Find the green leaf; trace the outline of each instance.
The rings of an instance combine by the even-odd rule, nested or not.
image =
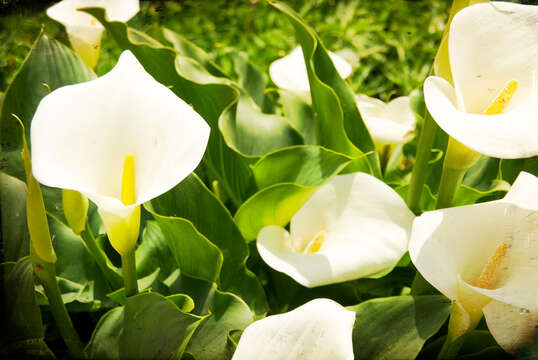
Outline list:
[[[163,234],[170,249],[172,255],[175,259],[182,273],[193,277],[211,282],[217,282],[223,261],[223,255],[217,246],[212,243],[201,233],[196,228],[191,221],[174,216],[164,216],[152,211],[150,207],[146,205],[146,209],[151,212],[160,227]]]
[[[426,183],[423,187],[419,203],[420,209],[423,211],[428,211],[435,210],[436,201],[436,197],[432,193],[430,189]],[[402,186],[398,186],[395,190],[402,198],[402,199],[406,200],[408,191],[408,185],[404,185]]]
[[[279,183],[293,183],[308,186],[319,186],[325,182],[335,174],[342,170],[352,159],[347,156],[319,146],[295,146],[279,150],[266,155],[253,165],[252,169],[257,187],[260,189]]]
[[[289,91],[280,89],[278,91],[283,108],[283,111],[286,118],[295,129],[300,133],[303,138],[304,144],[311,145],[316,145],[316,136],[313,111],[311,105],[307,103],[301,98]]]
[[[146,207],[157,216],[173,216],[190,221],[203,236],[219,249],[222,256],[222,268],[220,272],[220,288],[237,294],[255,310],[257,314],[266,313],[267,307],[264,291],[253,273],[246,268],[245,263],[248,256],[248,249],[246,244],[227,209],[223,205],[210,191],[196,175],[191,174],[178,185],[166,193],[152,200]],[[205,265],[205,257],[197,257],[191,252],[192,261],[206,267],[211,267],[210,263]],[[179,246],[178,252],[187,252],[188,246],[203,247],[204,243],[197,240],[186,247]],[[187,271],[179,263],[183,273],[199,278],[203,278]],[[215,281],[206,277],[205,280]]]
[[[341,78],[333,64],[327,51],[324,47],[319,38],[311,28],[303,22],[299,15],[286,5],[278,2],[269,1],[270,5],[288,17],[295,30],[295,36],[303,51],[310,84],[316,131],[317,143],[328,148],[353,157],[357,157],[364,153],[368,154],[368,160],[360,156],[349,165],[348,172],[363,171],[381,177],[379,159],[374,144],[358,110],[353,93],[348,84]]]
[[[398,297],[381,298],[370,300],[347,309],[356,312],[356,322],[353,332],[354,355],[358,359],[415,359],[426,340],[437,332],[449,316],[451,306],[451,302],[443,296],[396,296]]]
[[[271,105],[265,94],[265,88],[267,84],[267,76],[247,60],[246,54],[234,51],[230,54],[233,61],[234,69],[238,77],[238,82],[240,86],[252,99],[260,109],[265,110]]]
[[[528,172],[538,177],[538,156],[533,157],[521,159],[500,159],[500,171],[502,179],[512,184],[522,170],[523,171]]]
[[[201,65],[212,75],[216,77],[226,77],[226,75],[220,67],[214,62],[212,57],[198,46],[179,34],[167,28],[163,28],[162,32],[165,39],[172,44],[173,48],[180,54],[193,59]]]
[[[233,218],[247,242],[256,239],[258,233],[264,226],[271,225],[285,226],[291,218],[304,204],[318,187],[327,182],[347,165],[351,159],[344,155],[316,146],[297,146],[279,150],[269,154],[258,161],[253,167],[254,176],[261,190],[256,193],[243,203]]]
[[[49,38],[41,32],[31,50],[6,92],[0,110],[0,133],[2,137],[0,143],[3,151],[19,149],[22,145],[20,127],[17,122],[11,115],[12,113],[18,115],[25,125],[27,142],[29,141],[30,124],[36,109],[41,99],[51,91],[63,86],[83,82],[95,78],[95,74],[84,64],[82,60],[66,47],[55,40]]]
[[[167,281],[171,292],[189,294],[195,302],[194,314],[203,316],[207,315],[194,334],[186,351],[196,359],[227,359],[231,357],[228,336],[233,330],[242,330],[253,321],[253,315],[248,306],[238,297],[233,294],[218,290],[216,284],[182,275],[176,272]]]
[[[0,206],[2,243],[3,261],[16,261],[22,257],[29,255],[29,249],[30,245],[26,217],[26,200],[27,188],[24,182],[16,178],[0,172],[0,197],[1,201]]]
[[[5,301],[3,311],[5,311],[2,323],[3,331],[3,335],[1,343],[3,347],[25,340],[44,338],[44,330],[41,315],[34,291],[34,279],[32,263],[29,257],[22,257],[16,264],[12,263],[5,263],[1,264],[3,277],[3,292]]]
[[[216,290],[210,301],[206,303],[211,315],[204,319],[194,334],[188,346],[186,351],[196,359],[201,360],[208,360],[229,359],[233,355],[229,350],[227,343],[230,332],[237,330],[244,330],[253,320],[253,315],[246,304],[239,298],[230,293],[224,293]]]
[[[263,114],[258,107],[250,97],[243,95],[239,98],[237,103],[224,112],[219,122],[222,133],[228,144],[240,153],[246,156],[262,156],[270,152],[289,146],[302,144],[302,138],[296,130],[282,117],[278,115],[268,114]]]
[[[90,358],[115,359],[119,358],[138,359],[159,359],[180,358],[188,342],[194,331],[199,325],[203,317],[185,313],[176,305],[175,300],[170,300],[158,293],[143,293],[128,298],[126,306],[116,308],[105,314],[100,320],[95,329],[86,351]]]

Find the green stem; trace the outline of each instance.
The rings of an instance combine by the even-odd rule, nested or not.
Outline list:
[[[408,190],[407,201],[408,206],[413,212],[418,213],[420,210],[420,200],[426,178],[428,163],[430,159],[431,148],[432,148],[438,127],[428,111],[426,111],[423,124],[423,127],[418,139],[416,159],[414,164],[411,178]]]
[[[103,273],[112,289],[113,290],[117,290],[123,286],[123,280],[121,276],[115,271],[115,268],[110,261],[103,250],[98,246],[93,234],[88,224],[86,224],[86,228],[82,231],[80,235],[82,239],[88,250],[95,260],[97,264]]]
[[[440,183],[438,196],[436,204],[436,209],[440,209],[445,208],[452,206],[455,198],[456,193],[460,186],[464,175],[467,169],[452,168],[446,167],[446,162],[444,163]]]
[[[73,324],[61,297],[61,295],[56,278],[55,263],[39,262],[38,264],[34,264],[34,269],[42,284],[49,302],[50,309],[63,339],[71,356],[75,358],[84,358],[83,346]]]
[[[123,276],[124,280],[125,292],[126,297],[132,296],[138,294],[138,288],[136,272],[136,267],[135,254],[134,249],[124,254],[121,255],[122,268]]]

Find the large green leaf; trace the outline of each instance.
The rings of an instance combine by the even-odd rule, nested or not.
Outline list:
[[[159,225],[169,247],[172,255],[175,259],[182,273],[200,279],[210,282],[214,282],[218,281],[221,268],[223,261],[223,256],[218,247],[211,242],[201,233],[196,228],[190,220],[174,216],[164,216],[152,211],[148,205],[146,209],[151,212]]]
[[[1,267],[4,300],[2,310],[2,340],[0,340],[0,357],[5,358],[29,358],[52,358],[53,356],[51,352],[43,341],[45,333],[42,321],[40,310],[36,300],[34,289],[34,280],[32,264],[29,257],[23,257],[16,263],[4,263],[0,265]]]
[[[271,152],[288,146],[302,144],[302,138],[296,130],[280,115],[266,114],[261,113],[261,111],[251,98],[243,94],[236,103],[226,111],[223,114],[220,121],[221,130],[228,143],[239,152],[248,156],[261,156]]]
[[[171,292],[176,293],[188,294],[194,301],[195,307],[192,313],[203,316],[208,315],[203,321],[192,337],[186,352],[192,354],[195,359],[226,359],[231,357],[230,349],[227,344],[230,332],[236,330],[242,330],[253,321],[253,315],[248,306],[238,297],[233,294],[218,290],[216,284],[182,275],[176,272],[167,279],[167,283]]]
[[[250,63],[243,54],[233,51],[231,54],[234,69],[237,76],[238,85],[244,90],[261,109],[265,109],[267,100],[264,93],[265,87],[267,83],[267,79],[264,73],[263,73]],[[165,39],[170,42],[176,51],[182,55],[193,59],[201,65],[213,76],[224,78],[228,77],[220,67],[213,61],[213,57],[195,44],[179,34],[165,27],[162,31]]]
[[[373,172],[377,177],[381,177],[379,160],[374,144],[358,110],[353,93],[350,87],[339,75],[327,51],[316,34],[309,26],[305,24],[301,17],[285,4],[277,2],[269,1],[272,6],[288,17],[294,28],[296,39],[302,48],[309,79],[314,115],[315,132],[318,144],[342,153],[358,158],[351,163],[348,168],[349,172],[356,171]],[[364,153],[368,155],[368,160],[358,156]]]
[[[356,312],[356,322],[353,333],[354,354],[356,359],[415,359],[427,339],[437,333],[450,314],[451,302],[443,296],[399,296],[395,297],[372,299],[347,309]]]
[[[1,137],[0,141],[2,152],[17,149],[22,146],[20,127],[11,114],[16,114],[23,122],[25,126],[27,139],[29,144],[30,124],[36,109],[41,99],[51,91],[59,87],[95,79],[95,74],[85,65],[81,59],[65,46],[41,33],[35,42],[29,54],[5,94],[0,111],[0,131]]]
[[[90,358],[103,359],[176,359],[180,358],[188,342],[194,331],[199,325],[203,317],[185,313],[177,306],[174,299],[169,299],[159,294],[150,292],[136,295],[128,298],[125,306],[116,308],[105,314],[100,320],[95,329],[86,351]]]
[[[16,178],[0,172],[0,200],[1,232],[3,261],[16,261],[21,257],[29,255],[29,237],[26,218],[26,200],[27,188],[24,182]]]
[[[230,293],[225,293],[215,290],[209,301],[206,302],[207,309],[211,315],[204,319],[194,334],[188,346],[186,351],[198,360],[208,360],[229,359],[233,355],[227,345],[228,336],[232,330],[244,330],[253,320],[253,315],[246,304],[239,298]]]
[[[232,219],[230,214],[220,201],[216,198],[196,175],[192,174],[173,189],[153,200],[145,206],[156,215],[158,223],[161,216],[173,216],[190,221],[203,236],[206,240],[202,241],[197,239],[188,245],[182,245],[184,240],[178,239],[177,252],[188,254],[194,263],[201,267],[212,268],[211,264],[206,262],[205,243],[208,239],[212,244],[217,246],[222,257],[222,269],[220,273],[220,288],[237,294],[247,302],[258,314],[266,312],[267,306],[263,289],[253,273],[248,270],[245,265],[248,255],[248,247]],[[187,251],[191,246],[201,248],[201,254]],[[186,274],[200,278],[195,273],[186,271],[178,260],[182,271]],[[205,280],[216,281],[206,277]],[[181,235],[186,239],[186,235]]]
[[[352,160],[348,157],[317,146],[297,146],[279,150],[269,154],[258,161],[253,167],[254,177],[260,190],[243,203],[236,213],[234,219],[244,238],[248,241],[254,240],[259,232],[264,226],[271,225],[285,226],[291,218],[304,204],[317,188],[329,180],[340,171]]]

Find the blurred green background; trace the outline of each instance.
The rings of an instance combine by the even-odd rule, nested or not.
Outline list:
[[[354,71],[350,79],[354,91],[377,96],[385,100],[395,96],[406,95],[421,84],[427,74],[443,29],[450,4],[447,0],[406,1],[402,0],[385,1],[365,0],[338,1],[332,0],[303,1],[287,1],[318,33],[327,47],[343,56],[354,65]],[[267,74],[270,62],[286,54],[296,46],[292,27],[284,17],[273,10],[262,0],[231,1],[227,0],[185,1],[141,1],[141,11],[128,24],[160,39],[160,27],[165,26],[181,34],[214,56],[216,61],[227,69],[227,54],[232,46],[248,55],[249,60]],[[0,92],[4,91],[25,57],[43,25],[46,34],[68,44],[63,26],[48,18],[43,11],[54,2],[46,1],[0,0]],[[113,67],[120,52],[105,34],[103,39],[101,59],[96,71],[101,76]]]
[[[422,83],[428,72],[444,27],[451,0],[350,0],[346,1],[328,0],[292,0],[287,2],[316,30],[327,47],[341,55],[354,65],[354,71],[349,80],[355,92],[378,97],[386,101],[394,97],[408,94]],[[185,0],[181,1],[141,1],[141,10],[128,24],[160,40],[160,27],[167,27],[181,34],[214,56],[216,61],[225,69],[229,68],[227,55],[232,47],[246,53],[250,61],[267,74],[270,63],[277,58],[283,56],[296,46],[292,27],[284,17],[273,10],[262,0],[210,0],[203,1]],[[45,10],[54,1],[16,0],[0,0],[0,92],[4,91],[25,57],[43,25],[46,34],[68,44],[64,27],[45,16]],[[101,76],[113,67],[120,51],[105,33],[103,40],[101,59],[96,71]],[[538,1],[518,1],[530,4]]]

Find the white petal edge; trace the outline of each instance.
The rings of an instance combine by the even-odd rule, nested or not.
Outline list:
[[[536,270],[538,255],[538,239],[532,237],[537,235],[536,222],[538,202],[534,197],[534,204],[523,194],[532,195],[538,190],[538,179],[531,174],[521,173],[514,183],[513,187],[503,200],[426,212],[415,219],[409,245],[409,252],[412,261],[424,278],[446,296],[453,300],[458,300],[458,279],[461,275],[468,288],[489,297],[508,302],[518,303],[531,309],[535,307],[538,284],[531,275],[538,276]],[[501,285],[497,290],[480,289],[472,286],[497,247],[504,242],[510,246],[499,274]]]
[[[139,0],[63,0],[48,8],[46,12],[49,17],[61,23],[65,26],[74,26],[101,27],[103,26],[90,15],[76,9],[90,7],[99,7],[104,8],[108,19],[112,21],[118,21],[125,22],[132,18],[139,10]]]
[[[271,79],[278,87],[296,93],[305,99],[305,95],[309,98],[310,87],[307,72],[301,47],[297,46],[291,53],[270,63],[269,71]],[[329,51],[329,55],[339,75],[344,79],[348,77],[352,71],[351,65],[338,55]]]
[[[246,328],[243,333],[233,356],[231,360],[250,360],[254,359],[261,360],[285,359],[292,360],[323,360],[327,359],[340,360],[354,360],[352,337],[352,332],[355,319],[355,313],[344,308],[334,301],[327,299],[315,299],[287,313],[269,316],[253,323]]]
[[[454,88],[445,80],[439,77],[429,76],[424,83],[424,96],[427,107],[433,118],[442,129],[455,139],[472,149],[488,156],[500,158],[524,158],[538,155],[538,143],[536,139],[538,132],[538,122],[535,115],[535,105],[538,100],[538,93],[529,101],[521,104],[510,111],[497,115],[485,115],[468,113],[458,110],[456,103],[456,96]]]
[[[362,117],[374,141],[378,144],[399,144],[404,143],[408,140],[409,134],[414,131],[416,119],[410,107],[410,99],[406,96],[399,97],[392,100],[386,104],[378,99],[360,94],[356,96],[356,102]]]
[[[492,335],[500,346],[506,351],[513,354],[517,354],[518,350],[538,340],[538,312],[530,312],[527,310],[494,300],[484,307],[483,312],[489,329]]]
[[[507,81],[514,80],[518,81],[518,88],[507,106],[507,110],[517,106],[522,102],[529,102],[532,98],[536,99],[536,87],[534,74],[538,69],[538,7],[533,5],[525,5],[503,2],[488,2],[467,7],[457,13],[451,24],[449,36],[449,56],[454,84],[461,105],[460,109],[470,113],[481,114]]]
[[[313,287],[351,280],[375,274],[388,269],[395,265],[407,249],[410,231],[414,216],[405,203],[390,187],[374,177],[363,173],[355,173],[337,176],[317,190],[314,194],[294,216],[290,223],[291,235],[283,228],[276,226],[269,226],[262,229],[258,236],[257,245],[260,255],[265,262],[274,269],[285,273],[303,286]],[[313,254],[304,254],[300,252],[319,231],[325,231],[325,240],[319,251]]]
[[[135,178],[136,202],[132,208],[169,190],[195,169],[201,159],[206,147],[209,136],[209,126],[193,109],[170,90],[156,81],[146,72],[131,52],[124,51],[113,70],[100,78],[84,83],[62,87],[45,96],[39,105],[32,121],[31,134],[33,169],[35,178],[44,185],[81,191],[105,211],[116,212],[126,208],[120,200],[122,171],[124,158],[127,153],[133,153],[135,157]]]

